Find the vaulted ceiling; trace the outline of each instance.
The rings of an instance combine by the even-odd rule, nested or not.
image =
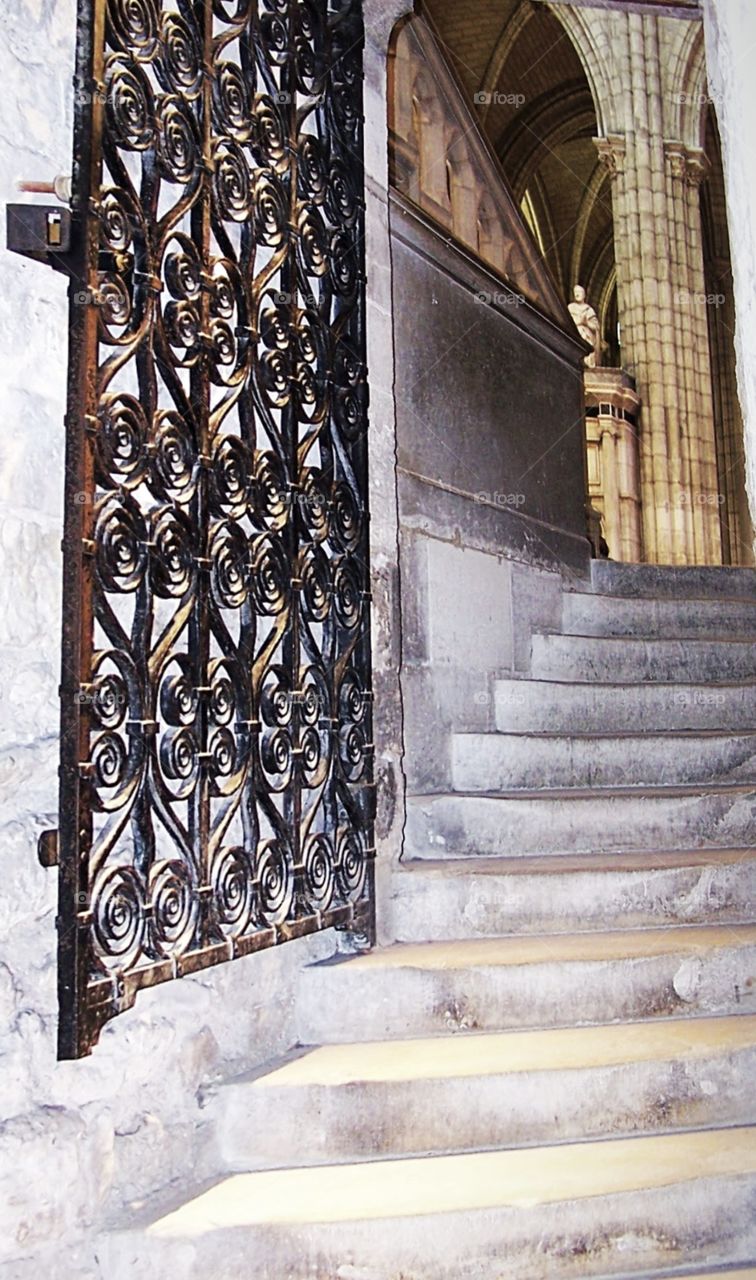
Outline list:
[[[584,284],[593,305],[602,312],[607,338],[613,346],[616,334],[612,299],[614,272],[611,189],[592,140],[598,131],[594,102],[580,59],[561,21],[539,0],[425,0],[424,10],[475,107],[481,126],[497,153],[505,173],[530,222],[566,302],[576,282]]]

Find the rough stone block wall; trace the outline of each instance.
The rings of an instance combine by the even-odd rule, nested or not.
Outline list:
[[[35,849],[39,831],[56,824],[57,796],[59,646],[67,305],[65,280],[47,268],[3,252],[0,256],[0,356],[3,392],[0,444],[0,846],[4,879],[0,893],[0,1276],[5,1280],[109,1280],[97,1260],[99,1234],[172,1187],[187,1190],[219,1170],[208,1103],[218,1082],[274,1058],[298,1041],[293,999],[301,966],[335,950],[333,934],[300,941],[142,994],[133,1009],[106,1027],[92,1058],[76,1063],[56,1062],[56,875],[39,867]],[[392,25],[403,10],[402,0],[366,0],[366,130],[369,365],[371,369],[371,476],[376,772],[379,785],[377,836],[379,886],[388,884],[391,864],[400,854],[403,813],[395,452],[385,109],[386,48]],[[76,0],[14,0],[0,7],[0,82],[3,86],[3,119],[0,125],[0,200],[13,201],[18,178],[47,178],[70,171]]]
[[[97,1233],[171,1184],[189,1187],[217,1170],[206,1105],[215,1083],[285,1052],[296,1040],[292,997],[302,964],[334,951],[334,935],[302,941],[142,994],[134,1009],[107,1026],[91,1059],[73,1063],[56,1062],[56,873],[40,868],[35,854],[38,834],[57,822],[58,704],[62,511],[67,317],[66,280],[45,267],[3,251],[0,255],[0,352],[3,392],[0,443],[0,846],[3,873],[0,894],[0,1275],[15,1280],[28,1276],[105,1279],[97,1263]],[[47,178],[70,171],[75,23],[75,0],[13,0],[0,8],[0,82],[3,86],[3,120],[0,129],[0,177],[2,202],[24,199],[15,189],[18,178]]]

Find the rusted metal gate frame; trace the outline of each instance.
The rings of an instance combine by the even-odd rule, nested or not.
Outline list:
[[[68,408],[66,422],[65,507],[63,591],[60,800],[58,844],[59,882],[59,1057],[76,1058],[90,1052],[105,1021],[131,1005],[139,989],[299,936],[335,925],[373,941],[373,840],[374,790],[371,747],[367,747],[362,793],[366,835],[364,888],[358,900],[312,912],[234,940],[221,940],[160,965],[92,979],[90,888],[85,850],[92,838],[92,813],[85,767],[92,742],[82,696],[82,676],[90,671],[93,641],[92,570],[95,506],[80,497],[95,492],[93,453],[87,440],[97,414],[98,305],[81,305],[81,290],[95,292],[99,265],[99,226],[93,212],[99,191],[104,104],[101,92],[106,10],[101,0],[79,0],[73,166],[72,242],[63,267],[70,275]],[[206,261],[209,213],[207,191],[193,214],[193,236],[201,236]],[[356,236],[360,276],[361,358],[364,362],[364,232]],[[367,450],[364,438],[357,448],[367,525]],[[205,1],[205,65],[207,73],[212,16],[210,0]],[[209,120],[210,78],[204,75],[205,118]],[[361,647],[369,665],[369,623]],[[361,549],[366,571],[367,527]],[[208,370],[196,374],[198,392]],[[299,820],[296,798],[290,817]]]

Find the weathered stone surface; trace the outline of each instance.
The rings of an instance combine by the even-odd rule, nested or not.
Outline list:
[[[608,858],[598,854],[567,859],[548,857],[479,860],[409,861],[394,873],[391,912],[392,937],[404,942],[555,932],[614,927],[635,928],[712,923],[746,923],[752,918],[756,884],[756,850],[671,854],[659,852]]]
[[[503,790],[572,787],[705,785],[712,782],[751,782],[756,788],[756,734],[733,735],[723,732],[702,738],[694,734],[581,735],[475,734],[455,734],[452,743],[452,774],[455,791],[491,792]]]
[[[237,1170],[295,1168],[353,1160],[518,1147],[625,1134],[756,1123],[756,1100],[747,1084],[756,1063],[756,1018],[737,1017],[687,1020],[470,1036],[453,1035],[385,1043],[373,1042],[305,1050],[259,1077],[234,1080],[217,1092],[215,1115],[225,1167]]]
[[[540,935],[400,945],[333,965],[316,965],[305,972],[298,997],[303,1042],[310,1044],[434,1035],[445,1031],[476,1032],[707,1014],[756,1013],[756,926],[710,927]],[[360,1010],[359,1020],[346,1025],[341,1010],[345,1007]]]
[[[565,634],[590,635],[631,636],[722,637],[740,639],[756,634],[756,601],[706,598],[683,600],[605,595],[593,595],[582,592],[567,592],[562,597],[562,629]]]
[[[728,1134],[692,1134],[594,1143],[581,1150],[571,1146],[525,1151],[336,1167],[233,1177],[172,1216],[168,1213],[148,1234],[119,1233],[102,1247],[114,1280],[123,1280],[145,1270],[199,1280],[211,1270],[216,1280],[238,1280],[254,1255],[256,1280],[279,1280],[284,1276],[322,1280],[475,1280],[498,1273],[505,1256],[507,1280],[575,1280],[586,1277],[670,1275],[682,1265],[715,1267],[750,1260],[756,1247],[752,1130],[730,1130]],[[718,1149],[721,1162],[750,1165],[746,1175],[717,1175],[705,1155]],[[633,1187],[584,1199],[595,1170],[600,1180]],[[570,1190],[560,1198],[560,1184]]]
[[[752,783],[739,785],[642,788],[596,788],[589,790],[515,791],[492,795],[472,794],[413,796],[409,801],[407,819],[407,845],[413,857],[440,858],[513,856],[544,853],[557,855],[579,853],[718,848],[746,847],[752,838],[756,796]]]
[[[512,617],[515,671],[529,671],[532,632],[536,631],[547,632],[560,630],[563,594],[563,579],[559,573],[553,570],[539,570],[530,565],[519,563],[512,563]]]
[[[396,383],[398,458],[401,468],[463,498],[471,509],[469,519],[475,521],[475,505],[510,514],[538,541],[543,528],[544,541],[585,540],[581,346],[554,326],[547,326],[528,304],[512,306],[497,302],[496,280],[415,218],[392,206],[391,228],[395,268],[394,307],[398,358]],[[475,358],[464,358],[475,334]]]
[[[2,437],[0,441],[0,659],[0,837],[4,871],[0,908],[0,1005],[2,1276],[18,1280],[28,1275],[103,1280],[109,1275],[85,1241],[109,1216],[194,1172],[204,1178],[215,1166],[204,1104],[216,1081],[287,1050],[297,1037],[292,998],[301,966],[336,949],[334,937],[305,941],[142,994],[134,1008],[105,1029],[93,1057],[78,1063],[56,1063],[56,873],[42,870],[35,857],[38,835],[56,822],[62,502],[67,348],[67,280],[36,263],[3,253],[0,346],[4,365]],[[369,5],[366,64],[367,240],[372,418],[371,447],[374,632],[379,852],[388,859],[398,857],[402,818],[401,715],[397,677],[399,640],[390,258],[386,204],[385,45],[378,48],[402,5]],[[4,116],[0,134],[0,195],[5,202],[23,199],[14,187],[18,178],[47,179],[70,169],[76,0],[18,0],[0,13],[0,77],[4,86]]]
[[[739,394],[744,416],[744,431],[748,488],[752,517],[756,511],[756,362],[752,356],[756,346],[756,299],[752,282],[756,273],[756,227],[753,216],[756,164],[748,123],[756,117],[756,80],[748,73],[746,51],[756,43],[756,12],[749,0],[703,0],[708,76],[721,136],[729,207],[738,214],[729,218],[736,306],[737,310],[735,341],[737,353]]]
[[[428,613],[429,658],[432,664],[458,663],[462,654],[478,669],[489,672],[509,670],[512,664],[512,642],[510,613],[511,573],[507,562],[474,550],[459,548],[435,539],[427,539]],[[474,648],[469,644],[474,632]]]
[[[756,589],[756,570],[747,568],[692,566],[627,565],[605,560],[594,560],[591,565],[591,579],[596,590],[630,598],[741,600],[753,600]]]
[[[756,687],[747,683],[710,685],[689,683],[578,683],[505,679],[497,681],[494,688],[497,727],[503,732],[555,732],[559,733],[602,732],[610,725],[613,732],[663,732],[667,730],[720,730],[725,727],[736,731],[752,729],[756,712]]]
[[[302,1035],[294,1000],[303,964],[331,955],[332,939],[303,942],[142,995],[135,1008],[105,1030],[95,1055],[86,1062],[60,1064],[55,1061],[55,873],[41,870],[35,856],[36,838],[55,818],[61,504],[66,352],[66,283],[36,264],[3,256],[4,309],[0,318],[0,344],[7,366],[0,451],[0,657],[4,668],[0,712],[0,837],[4,873],[0,907],[0,1068],[3,1074],[0,1131],[0,1274],[4,1280],[114,1280],[117,1272],[102,1247],[102,1224],[169,1187],[177,1195],[188,1175],[202,1179],[219,1168],[206,1102],[219,1081],[283,1053]],[[405,4],[369,0],[366,68],[369,345],[372,402],[371,469],[377,775],[380,783],[378,827],[381,857],[395,859],[400,851],[403,816],[402,716],[397,673],[401,640],[393,387],[392,269],[386,196],[385,39]],[[17,199],[13,183],[20,177],[48,177],[69,167],[74,0],[18,0],[1,15],[0,65],[6,115],[0,133],[2,198]],[[411,509],[411,522],[437,521],[424,531],[440,537],[460,526],[460,501],[470,507],[470,542],[474,555],[496,552],[501,541],[533,561],[556,568],[561,537],[536,523],[524,534],[516,511],[480,506],[446,493],[431,513]],[[638,1010],[655,998],[660,1009],[730,1008],[734,967],[710,974],[682,955],[677,965],[654,963],[638,986]],[[678,1255],[648,1232],[648,1204],[643,1204],[629,1226],[624,1209],[603,1223],[610,1243],[596,1244],[596,1266],[609,1254],[621,1265],[640,1238],[637,1256],[657,1262]],[[558,1264],[524,1249],[518,1267],[532,1280],[534,1257],[544,1275],[583,1275],[579,1223],[554,1213],[549,1224]],[[723,1218],[728,1196],[704,1204],[704,1229],[695,1224],[686,1257],[704,1260],[706,1231],[723,1258],[733,1259],[742,1245],[732,1221],[746,1194],[738,1188],[739,1201]],[[214,1241],[208,1251],[184,1241],[171,1248],[171,1273],[187,1280],[196,1265],[238,1278],[249,1261],[247,1241],[229,1261]],[[325,1242],[324,1276],[362,1273],[359,1242],[331,1266]],[[524,640],[490,628],[486,639],[503,654]],[[573,570],[586,567],[580,533],[564,562]],[[546,629],[551,615],[548,588],[531,618]],[[124,1253],[117,1240],[114,1255],[130,1277],[139,1250]],[[264,1266],[276,1280],[284,1274],[274,1253]],[[459,1244],[467,1237],[457,1221],[448,1228]],[[338,1015],[351,1017],[357,1007],[346,1003]],[[606,1008],[601,988],[592,1009]],[[446,1010],[464,1023],[462,1008]],[[677,1198],[689,1210],[687,1188]]]
[[[531,670],[534,677],[542,679],[584,681],[592,683],[652,682],[665,683],[669,682],[734,683],[743,680],[753,680],[756,675],[756,659],[752,639],[730,640],[631,638],[625,637],[534,635],[533,640]]]
[[[106,1112],[85,1108],[80,1111],[59,1107],[37,1106],[32,1113],[6,1120],[0,1129],[0,1206],[0,1246],[7,1257],[35,1250],[88,1227],[98,1212],[107,1193],[112,1155],[113,1135]]]

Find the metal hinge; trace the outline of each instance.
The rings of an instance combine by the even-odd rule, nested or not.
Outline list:
[[[55,195],[60,203],[54,205],[46,204],[21,204],[13,203],[6,206],[6,241],[8,250],[59,269],[65,269],[61,256],[70,252],[71,242],[70,182],[70,178],[58,177],[51,182],[23,181],[18,184],[20,190],[32,193]]]

